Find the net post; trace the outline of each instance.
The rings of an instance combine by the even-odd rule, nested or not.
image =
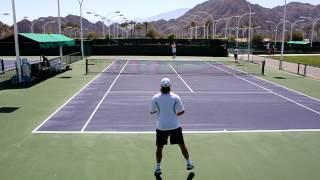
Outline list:
[[[88,59],[86,59],[85,62],[85,69],[86,73],[85,73],[87,76],[88,72]]]
[[[307,72],[307,64],[304,64],[304,77],[306,77],[306,72],[307,74],[306,70]]]
[[[298,63],[297,75],[301,74],[300,73],[300,67],[301,63]]]
[[[265,73],[265,68],[266,62],[265,58],[262,62],[262,69],[261,73],[264,77]]]
[[[0,61],[1,69],[0,74],[5,72],[4,65],[4,60],[0,59]]]

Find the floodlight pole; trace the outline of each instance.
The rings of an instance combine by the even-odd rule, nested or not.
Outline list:
[[[312,29],[311,42],[310,40],[311,46],[312,47],[313,47],[313,43],[314,31],[316,23],[320,20],[320,18],[318,19],[317,19],[313,22]]]
[[[187,37],[188,35],[188,28],[189,24],[191,26],[192,22],[191,24],[191,21],[185,20],[183,19],[179,21],[184,22],[186,22],[187,23],[185,28],[184,26],[183,28],[183,25],[182,25],[182,29],[185,29],[186,31]],[[191,36],[190,39],[192,39],[192,30],[190,29]]]
[[[211,20],[213,24],[212,29],[212,38],[213,40],[214,32],[214,19],[212,15],[206,12],[200,11],[201,12],[196,12],[198,13],[205,14],[210,17]],[[210,22],[208,25],[207,33],[208,35],[209,29]]]
[[[60,35],[62,33],[61,26],[61,22],[60,7],[60,0],[57,0],[58,8],[58,31]],[[59,52],[61,58],[63,55],[63,49],[61,45],[59,47]]]
[[[204,18],[200,17],[202,16],[196,15],[191,15],[194,17],[198,17],[199,18],[203,21],[203,25],[204,31],[203,30],[204,36],[203,38],[205,39],[206,35],[206,27],[205,29],[206,25]],[[196,30],[196,37],[198,34],[197,35],[198,32],[196,28]],[[197,18],[193,18],[195,19]]]
[[[226,17],[225,31],[225,39],[227,39],[227,35],[228,25],[231,18],[231,17],[227,18]]]
[[[50,21],[46,23],[45,23],[43,27],[43,32],[45,35],[46,31],[46,26],[51,23],[55,23],[55,21]]]
[[[216,37],[217,34],[217,30],[216,32],[217,28],[217,25],[219,21],[224,20],[226,19],[224,18],[220,18],[222,19],[215,20],[214,33]]]
[[[287,3],[287,1],[285,0],[284,12],[283,17],[283,23],[282,38],[281,53],[280,61],[279,62],[279,69],[282,70],[283,68],[282,64],[283,64],[284,47],[285,35],[286,19]]]
[[[19,49],[18,32],[18,28],[16,18],[15,1],[16,0],[12,0],[12,10],[13,14],[14,30],[14,35],[15,45],[16,61],[17,74],[18,78],[18,82],[21,83],[22,81],[21,70],[20,53]]]
[[[249,9],[249,25],[248,29],[249,27],[248,34],[248,62],[250,59],[251,43],[251,28],[252,24],[251,26],[252,20],[252,10],[250,4],[250,2],[247,2]]]
[[[293,39],[293,28],[296,23],[304,21],[304,20],[299,19],[299,20],[294,21],[291,25],[290,37],[290,41],[294,40]]]
[[[84,59],[84,49],[83,34],[83,30],[82,15],[82,10],[83,0],[78,0],[80,8],[80,33],[81,45],[81,49],[82,59]]]
[[[275,26],[271,29],[271,41],[273,41],[273,31],[276,29],[274,28],[278,25],[274,22],[272,21],[266,21],[264,22],[269,23]]]
[[[44,21],[44,19],[37,19],[39,20],[34,20],[34,22],[32,22],[31,27],[31,33],[34,33],[34,24],[39,21]]]
[[[277,42],[278,36],[277,38],[278,34],[278,26],[284,22],[281,22],[277,24],[275,30],[275,48],[277,44]]]
[[[236,47],[238,47],[239,33],[240,24],[241,20],[244,16],[248,15],[248,13],[241,15],[238,20],[237,29],[237,33],[236,31],[237,35],[236,33],[236,40],[237,38],[236,43]]]

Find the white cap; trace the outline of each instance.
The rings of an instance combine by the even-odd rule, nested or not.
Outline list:
[[[170,87],[171,86],[170,79],[168,78],[163,78],[161,81],[161,86],[164,87]]]

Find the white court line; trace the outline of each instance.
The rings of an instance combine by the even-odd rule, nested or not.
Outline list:
[[[41,127],[50,119],[59,111],[65,106],[79,94],[85,89],[94,81],[98,78],[107,70],[117,61],[115,61],[112,63],[107,67],[100,73],[94,78],[90,81],[83,87],[77,92],[69,99],[62,105],[53,113],[44,121],[34,129],[32,133],[34,133]]]
[[[155,94],[160,92],[158,91],[111,91],[108,93],[117,94]],[[175,91],[175,93],[190,93],[189,91],[187,92],[182,91],[178,92],[180,91]]]
[[[191,93],[195,93],[194,92],[192,89],[184,80],[177,72],[172,66],[170,63],[169,65],[175,73],[181,80],[186,86],[190,91]]]
[[[242,133],[281,133],[300,132],[320,132],[320,129],[286,129],[284,130],[236,130],[210,131],[183,131],[184,134],[223,134]],[[75,131],[38,131],[33,133],[38,134],[125,134],[155,134],[155,131],[129,131],[127,132],[121,131]]]
[[[175,93],[180,94],[273,94],[270,92],[263,91],[259,92],[260,91],[254,92],[256,91],[248,92],[240,92],[242,91],[236,92],[237,91],[233,92],[232,91],[228,92],[219,91],[205,92],[189,92],[179,91],[175,91]],[[111,91],[108,93],[115,94],[152,94],[159,93],[156,91]]]
[[[212,64],[208,63],[206,63],[213,67],[229,74],[234,76],[251,84],[261,88],[274,94],[295,104],[302,107],[315,113],[319,115],[320,115],[320,112],[317,111],[311,108],[301,104],[291,99],[277,93],[272,91],[272,90],[266,88],[253,82],[239,76],[230,72],[220,68]],[[229,68],[226,66],[225,66],[225,67]]]
[[[230,67],[228,68],[233,69],[246,74],[256,78],[264,81],[275,85],[281,87],[285,89],[293,92],[307,97],[316,101],[319,101],[320,103],[320,99],[318,99],[314,97],[310,96],[295,90],[289,88],[284,86],[268,80],[266,79],[260,78],[262,77],[255,76],[239,69],[229,66],[226,67]],[[226,66],[225,64],[224,66]]]
[[[122,68],[120,72],[113,82],[110,86],[105,94],[96,107],[87,121],[81,130],[82,133],[86,128],[92,119],[99,108],[104,100],[107,96],[118,79],[125,68],[129,61],[127,61],[123,68]]]
[[[193,92],[196,94],[271,94],[271,92],[253,92],[255,91],[251,92],[240,92],[242,91],[236,92],[220,92],[216,91],[218,92]]]

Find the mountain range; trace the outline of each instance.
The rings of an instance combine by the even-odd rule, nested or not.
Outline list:
[[[159,14],[155,16],[148,18],[140,19],[142,18],[138,19],[135,19],[136,22],[149,22],[161,20],[167,20],[167,21],[171,19],[175,19],[178,18],[183,15],[188,11],[191,9],[189,8],[182,8],[184,9],[179,9],[177,10],[164,13]]]
[[[147,28],[152,28],[159,32],[160,34],[165,35],[173,31],[169,29],[173,24],[181,27],[184,23],[182,20],[196,14],[200,15],[207,20],[209,20],[207,15],[197,13],[199,12],[206,12],[212,15],[215,20],[221,18],[233,16],[238,16],[248,12],[248,5],[246,0],[209,0],[198,5],[191,9],[182,9],[167,13],[161,14],[155,17],[147,19],[149,22]],[[255,14],[252,18],[253,26],[260,26],[264,29],[271,29],[273,25],[270,23],[266,23],[266,21],[271,21],[278,23],[282,17],[284,6],[278,6],[274,8],[266,8],[256,4],[250,4],[252,10]],[[298,19],[302,16],[309,17],[313,19],[320,17],[320,5],[313,5],[306,3],[292,2],[287,5],[287,17],[290,22],[294,21]],[[103,25],[102,22],[92,23],[84,18],[83,21],[83,27],[86,29],[85,32],[95,32],[100,35],[102,34]],[[64,23],[64,27],[73,26],[79,27],[79,16],[73,15],[69,15],[61,19]],[[42,33],[44,24],[50,21],[57,20],[57,17],[41,17],[44,21],[34,23],[34,32]],[[25,20],[18,22],[19,32],[30,32],[32,22]],[[57,23],[51,23],[46,27],[46,32],[58,32]],[[217,25],[217,32],[222,32],[222,30],[225,26],[226,21],[220,21]],[[144,34],[145,28],[140,27],[144,24],[137,22],[136,27],[139,27],[140,34]],[[235,27],[237,24],[237,19],[233,18],[230,22],[230,27]],[[76,29],[71,30],[67,28],[65,30],[65,34],[78,33]],[[248,25],[248,16],[245,16],[241,22],[241,25]],[[311,26],[311,21],[306,18],[305,22],[297,24],[297,27],[302,24]],[[204,24],[198,19],[192,20],[199,25]],[[162,20],[157,20],[160,16]],[[0,24],[0,28],[5,25]]]
[[[197,14],[197,12],[206,12],[212,15],[215,20],[222,18],[242,15],[249,12],[248,4],[246,0],[210,0],[196,6],[180,17],[175,20],[170,21],[171,24],[186,24],[182,23],[182,19],[189,18],[193,15]],[[253,26],[261,26],[262,29],[271,29],[272,24],[265,22],[268,21],[272,21],[276,23],[279,23],[283,16],[283,12],[284,6],[278,6],[274,8],[266,8],[261,6],[257,4],[250,4],[252,11],[256,14],[252,16],[252,20]],[[315,6],[307,3],[290,2],[292,3],[287,4],[287,19],[292,22],[298,19],[302,16],[309,17],[313,19],[320,17],[320,5]],[[153,26],[157,29],[162,30],[161,33],[169,33],[165,30],[171,25],[162,21],[156,21],[158,22],[153,22]],[[217,24],[218,32],[222,30],[225,26],[225,21],[222,21]],[[230,27],[235,27],[237,24],[237,18],[233,18],[230,23]],[[248,16],[245,16],[241,22],[242,25],[248,24]],[[311,25],[311,20],[306,20],[305,24]],[[207,17],[209,16],[201,15],[203,17]],[[200,21],[199,18],[194,21]],[[200,24],[200,22],[197,23]]]

